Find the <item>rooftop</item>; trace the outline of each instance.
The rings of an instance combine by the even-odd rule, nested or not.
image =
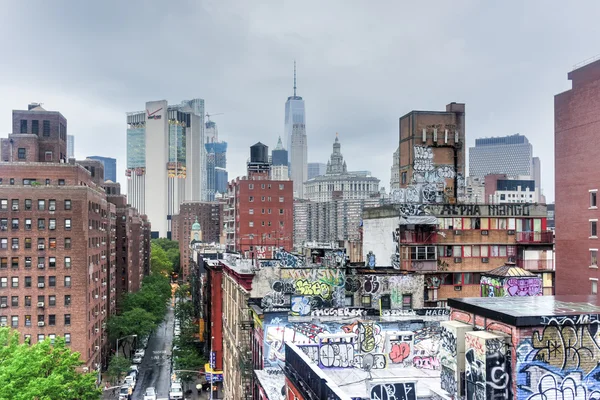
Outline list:
[[[533,273],[522,268],[518,267],[514,264],[507,264],[494,269],[483,274],[487,275],[503,277],[533,277],[538,276]]]
[[[285,376],[283,370],[280,368],[266,368],[262,370],[255,370],[254,373],[260,385],[263,389],[266,395],[268,400],[280,400],[284,396]]]
[[[500,321],[513,326],[522,327],[542,325],[552,318],[562,318],[566,317],[589,323],[600,320],[600,303],[597,296],[534,296],[530,297],[474,298],[448,299],[449,307]]]

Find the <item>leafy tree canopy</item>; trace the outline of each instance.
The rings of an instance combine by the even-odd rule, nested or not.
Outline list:
[[[107,328],[111,340],[115,340],[121,337],[132,335],[136,335],[141,338],[149,335],[156,326],[155,318],[153,314],[141,308],[136,308],[124,312],[120,315],[112,316],[108,319]]]
[[[129,359],[123,356],[113,355],[111,359],[107,370],[107,374],[111,379],[111,381],[116,383],[120,378],[123,374],[127,373],[131,364]]]
[[[50,339],[30,345],[26,344],[19,344],[19,333],[8,328],[0,328],[0,400],[70,400],[74,399],[85,400],[99,399],[101,395],[101,390],[96,388],[96,373],[81,373],[76,370],[82,365],[79,353],[73,352],[66,344],[64,338],[56,338],[54,344],[50,344]]]

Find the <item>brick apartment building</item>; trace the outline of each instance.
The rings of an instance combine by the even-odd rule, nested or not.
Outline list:
[[[293,181],[278,181],[270,179],[270,165],[268,161],[268,147],[259,142],[251,147],[251,159],[248,165],[247,176],[231,181],[228,186],[228,201],[225,210],[225,224],[228,251],[237,251],[249,258],[272,258],[274,250],[282,247],[290,252],[293,248],[294,202],[293,197]]]
[[[172,216],[172,224],[173,240],[179,241],[180,257],[180,265],[181,277],[184,281],[190,274],[189,268],[190,250],[190,243],[192,239],[190,236],[192,226],[197,220],[201,227],[202,233],[202,241],[205,243],[219,243],[221,238],[221,234],[223,227],[223,202],[185,202],[180,205],[179,214]]]
[[[59,112],[49,112],[34,104],[29,111],[13,111],[13,127],[19,132],[1,140],[0,183],[2,188],[0,196],[0,325],[11,326],[32,342],[60,336],[65,338],[74,351],[79,352],[85,368],[92,370],[107,362],[109,346],[104,328],[107,317],[115,312],[116,279],[113,266],[116,262],[116,207],[107,201],[103,187],[102,163],[92,161],[85,167],[76,163],[66,164],[66,120]],[[94,166],[94,177],[90,170]]]
[[[600,106],[600,59],[580,67],[568,73],[568,79],[572,81],[572,88],[555,96],[554,102],[555,112],[555,184],[556,190],[555,205],[558,212],[555,218],[556,230],[556,249],[557,253],[556,272],[557,282],[556,295],[578,294],[598,296],[598,281],[600,274],[598,267],[598,252],[600,245],[598,230],[599,215],[598,206],[598,191],[600,187],[600,177],[597,172],[600,168],[597,147],[593,144],[598,142],[597,135],[600,128],[600,120],[598,110]]]

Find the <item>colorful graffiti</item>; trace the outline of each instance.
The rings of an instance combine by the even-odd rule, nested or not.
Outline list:
[[[373,385],[370,389],[370,400],[417,400],[416,384],[413,382],[402,382],[400,383],[386,383]]]
[[[273,255],[275,259],[279,261],[281,267],[286,268],[303,268],[305,263],[304,259],[296,255],[290,253],[283,250],[275,251]]]
[[[480,281],[481,285],[481,297],[503,297],[507,296],[511,297],[518,296],[542,296],[542,283],[541,278],[536,277],[526,278],[507,278],[486,276],[482,276]]]
[[[466,367],[465,380],[466,387],[465,391],[467,400],[492,399],[512,399],[512,393],[510,367],[511,363],[510,358],[510,353],[503,337],[491,334],[488,332],[470,332],[465,334],[465,369]]]

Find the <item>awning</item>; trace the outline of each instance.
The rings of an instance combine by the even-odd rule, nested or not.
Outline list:
[[[438,221],[436,216],[401,216],[399,224],[402,225],[437,225]]]

